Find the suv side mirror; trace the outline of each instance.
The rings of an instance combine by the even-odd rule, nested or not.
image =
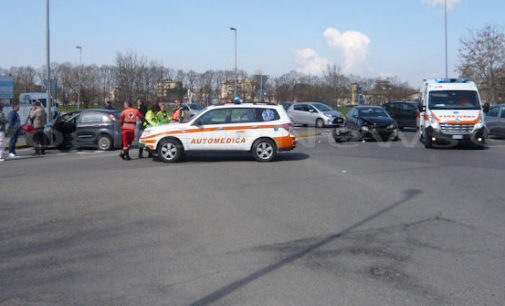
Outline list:
[[[419,112],[421,112],[425,111],[425,106],[421,104],[420,103],[418,108]]]
[[[314,113],[315,112],[314,109],[310,109],[309,111],[310,113]]]

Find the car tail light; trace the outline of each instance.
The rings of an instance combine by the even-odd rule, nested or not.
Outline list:
[[[293,124],[291,123],[285,123],[281,125],[282,127],[283,128],[289,132],[290,133],[292,132]]]

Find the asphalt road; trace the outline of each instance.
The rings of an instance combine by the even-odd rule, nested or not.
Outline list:
[[[280,154],[277,162],[257,164],[249,154],[189,154],[184,162],[169,165],[147,159],[120,160],[116,152],[98,153],[94,151],[60,153],[50,152],[44,157],[26,157],[0,163],[0,305],[189,305],[413,305],[503,305],[505,301],[505,219],[504,172],[505,140],[492,139],[485,151],[468,148],[426,150],[413,139],[414,133],[408,132],[395,143],[354,142],[336,145],[323,130],[322,136],[302,138],[294,151]]]

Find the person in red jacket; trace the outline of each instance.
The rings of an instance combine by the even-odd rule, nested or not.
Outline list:
[[[131,102],[124,102],[124,110],[120,116],[120,120],[122,124],[122,130],[123,150],[119,156],[124,160],[131,160],[129,153],[129,148],[131,145],[135,136],[136,122],[138,117],[143,120],[145,119],[138,109],[132,108]]]

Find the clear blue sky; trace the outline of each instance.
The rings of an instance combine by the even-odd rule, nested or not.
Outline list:
[[[113,64],[117,52],[132,51],[172,68],[202,72],[208,69],[232,69],[234,60],[233,33],[228,27],[233,26],[238,29],[238,67],[252,73],[259,70],[274,77],[293,70],[317,72],[324,64],[334,63],[348,73],[367,77],[396,76],[417,87],[423,78],[444,75],[444,31],[443,6],[434,6],[429,3],[437,0],[292,1],[282,0],[229,1],[213,0],[206,1],[134,0],[51,0],[51,61],[78,63],[79,53],[75,46],[83,46],[83,64]],[[1,0],[2,19],[0,67],[28,65],[39,67],[45,64],[45,0]],[[467,35],[467,30],[481,28],[486,25],[497,25],[505,31],[505,0],[448,0],[455,3],[449,13],[449,68],[452,73],[456,64],[460,38]]]

